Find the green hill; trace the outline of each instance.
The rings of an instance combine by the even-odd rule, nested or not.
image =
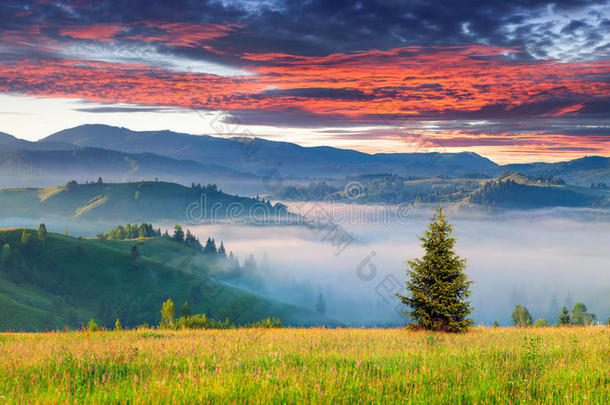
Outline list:
[[[514,173],[494,179],[483,178],[479,176],[464,178],[450,178],[445,176],[433,178],[408,178],[387,174],[383,174],[349,177],[341,181],[316,182],[305,185],[287,185],[277,190],[271,197],[278,200],[293,201],[301,200],[310,201],[321,201],[326,200],[367,204],[433,203],[448,202],[514,209],[522,209],[552,207],[610,207],[610,190],[565,185],[562,180],[546,175],[537,178]]]
[[[556,206],[565,207],[595,207],[610,208],[610,191],[593,189],[562,184],[546,183],[531,177],[517,174],[510,174],[495,180],[489,181],[470,195],[468,201],[475,204],[486,206],[507,208],[524,209],[539,208]]]
[[[588,187],[593,183],[610,183],[610,158],[599,156],[586,156],[584,157],[564,162],[546,163],[512,164],[501,166],[484,171],[486,173],[496,176],[506,172],[517,172],[532,176],[551,175],[555,177],[559,177],[569,184],[584,187]]]
[[[49,233],[44,244],[39,240],[34,230],[26,230],[31,236],[27,242],[23,240],[24,229],[0,229],[0,330],[32,330],[50,328],[79,327],[89,319],[94,318],[103,325],[112,326],[117,316],[125,326],[134,327],[143,323],[156,324],[159,320],[159,310],[163,301],[170,297],[179,307],[187,300],[193,313],[203,313],[215,319],[229,319],[239,325],[274,316],[286,324],[301,325],[322,324],[327,320],[313,312],[228,286],[211,276],[214,264],[201,253],[185,245],[163,237],[124,241],[84,239]],[[136,244],[140,256],[133,260],[131,249]]]
[[[260,213],[276,216],[288,215],[283,206],[279,205],[273,206],[269,203],[252,198],[233,196],[217,190],[215,186],[197,187],[186,187],[175,183],[143,181],[139,182],[107,184],[83,184],[69,183],[65,186],[45,188],[17,188],[0,190],[0,215],[15,217],[43,218],[54,217],[109,221],[151,221],[168,220],[178,222],[190,221],[205,222],[212,220],[229,218],[252,219],[254,213],[260,220]]]

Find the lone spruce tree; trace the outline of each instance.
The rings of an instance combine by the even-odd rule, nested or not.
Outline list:
[[[465,274],[466,260],[461,258],[454,252],[455,238],[450,237],[453,227],[448,223],[446,215],[441,207],[435,211],[428,228],[420,239],[425,250],[424,258],[411,260],[407,262],[410,268],[406,272],[409,279],[406,283],[408,296],[397,294],[403,304],[409,305],[410,311],[404,312],[409,315],[412,322],[406,326],[415,329],[424,329],[451,332],[459,332],[467,330],[472,321],[469,317],[473,310],[467,299],[470,295],[469,285],[472,283]]]

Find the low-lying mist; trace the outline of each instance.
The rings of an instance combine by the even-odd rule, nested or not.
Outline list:
[[[406,260],[423,255],[418,238],[426,228],[433,207],[421,207],[404,213],[400,218],[371,215],[374,210],[369,206],[309,203],[289,207],[292,211],[304,213],[314,210],[323,217],[329,212],[344,233],[354,240],[347,244],[345,237],[327,229],[283,225],[245,226],[234,224],[195,225],[184,223],[203,243],[210,236],[224,243],[228,251],[233,251],[243,265],[247,256],[253,255],[257,263],[256,273],[238,277],[232,276],[224,281],[282,301],[314,309],[319,295],[323,296],[327,316],[351,325],[386,326],[404,324],[403,310],[394,294],[404,287]],[[542,317],[555,323],[563,304],[571,309],[575,302],[582,302],[603,322],[610,316],[610,222],[607,211],[557,208],[546,210],[508,211],[498,214],[473,210],[449,209],[449,220],[454,226],[457,253],[468,260],[468,275],[473,280],[471,301],[475,309],[474,322],[490,324],[495,320],[507,326],[514,304],[525,304],[535,318]],[[94,237],[98,232],[106,232],[121,221],[86,222],[56,218],[37,219],[1,218],[0,227],[37,227],[39,222],[45,222],[49,231],[62,233],[65,229],[72,236]],[[172,232],[174,223],[154,224]]]
[[[594,220],[601,213],[591,210],[554,209],[533,211],[517,211],[495,214],[473,211],[466,212],[450,211],[450,220],[454,225],[458,254],[468,260],[468,274],[473,281],[472,294],[475,322],[509,324],[511,311],[516,304],[526,305],[535,318],[542,317],[554,323],[563,304],[570,308],[577,302],[582,302],[604,322],[610,314],[610,248],[610,222]],[[242,259],[253,253],[258,263],[263,285],[236,280],[236,284],[285,301],[314,309],[320,293],[326,302],[326,316],[354,325],[391,325],[404,323],[403,309],[394,295],[404,286],[406,260],[423,255],[418,238],[426,227],[432,208],[422,208],[411,212],[407,220],[384,222],[376,224],[351,222],[355,207],[350,207],[340,226],[355,239],[347,245],[337,246],[337,238],[326,230],[313,230],[303,226],[246,227],[234,225],[214,225],[197,227],[192,230],[203,240],[210,234],[222,241]]]

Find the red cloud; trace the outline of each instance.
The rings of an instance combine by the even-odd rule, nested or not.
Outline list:
[[[334,54],[322,57],[311,57],[281,54],[247,54],[242,57],[253,76],[226,77],[207,74],[181,73],[143,65],[81,62],[77,61],[24,59],[18,62],[0,63],[0,90],[52,97],[72,97],[103,101],[230,110],[300,110],[315,114],[338,115],[355,119],[364,117],[397,115],[416,117],[434,116],[441,118],[452,114],[482,111],[493,108],[509,113],[533,105],[547,105],[540,111],[531,109],[530,115],[577,113],[587,101],[610,97],[610,60],[603,60],[587,63],[561,63],[553,61],[516,61],[506,56],[516,50],[478,45],[454,47],[404,47],[385,51],[375,50],[350,54]],[[181,24],[161,24],[160,29],[166,33],[146,40],[193,46],[198,41],[225,33],[229,28],[208,27],[199,31],[192,31]],[[85,37],[97,34],[108,41],[121,27],[99,31],[98,25],[75,34]],[[561,105],[557,105],[557,100],[573,100]]]
[[[117,34],[123,31],[125,27],[120,25],[100,24],[87,26],[76,26],[60,30],[60,35],[78,39],[86,39],[102,41],[114,41],[113,37]]]
[[[119,34],[125,34],[121,39],[139,40],[145,42],[160,42],[172,46],[188,46],[193,47],[199,45],[204,41],[225,36],[240,25],[198,24],[142,21],[128,24],[104,24],[73,26],[59,30],[60,35],[71,38],[104,41],[116,41]]]
[[[241,26],[233,24],[229,25],[207,24],[170,23],[166,22],[145,22],[138,24],[132,24],[136,26],[140,25],[149,29],[154,29],[156,33],[146,33],[131,35],[126,39],[134,39],[149,42],[162,42],[172,46],[188,46],[193,47],[199,44],[203,41],[225,36],[231,31]]]

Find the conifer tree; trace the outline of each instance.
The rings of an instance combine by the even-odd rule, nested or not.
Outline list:
[[[184,242],[184,238],[185,236],[184,231],[183,231],[181,226],[177,224],[176,224],[174,228],[174,233],[172,238],[173,240],[181,243]]]
[[[218,255],[223,258],[225,258],[227,257],[226,252],[226,250],[222,241],[221,242],[220,247],[218,249]]]
[[[571,324],[570,317],[570,315],[566,307],[564,305],[558,320],[560,326],[566,326]]]
[[[473,320],[469,316],[473,310],[467,299],[470,295],[469,286],[471,282],[464,272],[467,263],[454,252],[455,238],[449,237],[453,229],[441,207],[435,211],[428,228],[421,239],[425,253],[423,258],[410,260],[406,263],[411,267],[406,272],[409,279],[406,283],[408,296],[397,294],[403,304],[408,305],[411,310],[406,312],[410,317],[412,321],[408,326],[415,329],[426,329],[439,331],[458,332],[467,330]]]
[[[203,251],[204,254],[212,255],[216,255],[218,251],[217,250],[216,244],[214,239],[210,238],[207,240]]]
[[[192,314],[189,305],[187,301],[186,300],[181,309],[181,316],[184,317],[190,317]]]
[[[318,314],[325,314],[326,310],[326,303],[324,299],[322,294],[320,293],[318,297],[318,298],[315,309]]]

